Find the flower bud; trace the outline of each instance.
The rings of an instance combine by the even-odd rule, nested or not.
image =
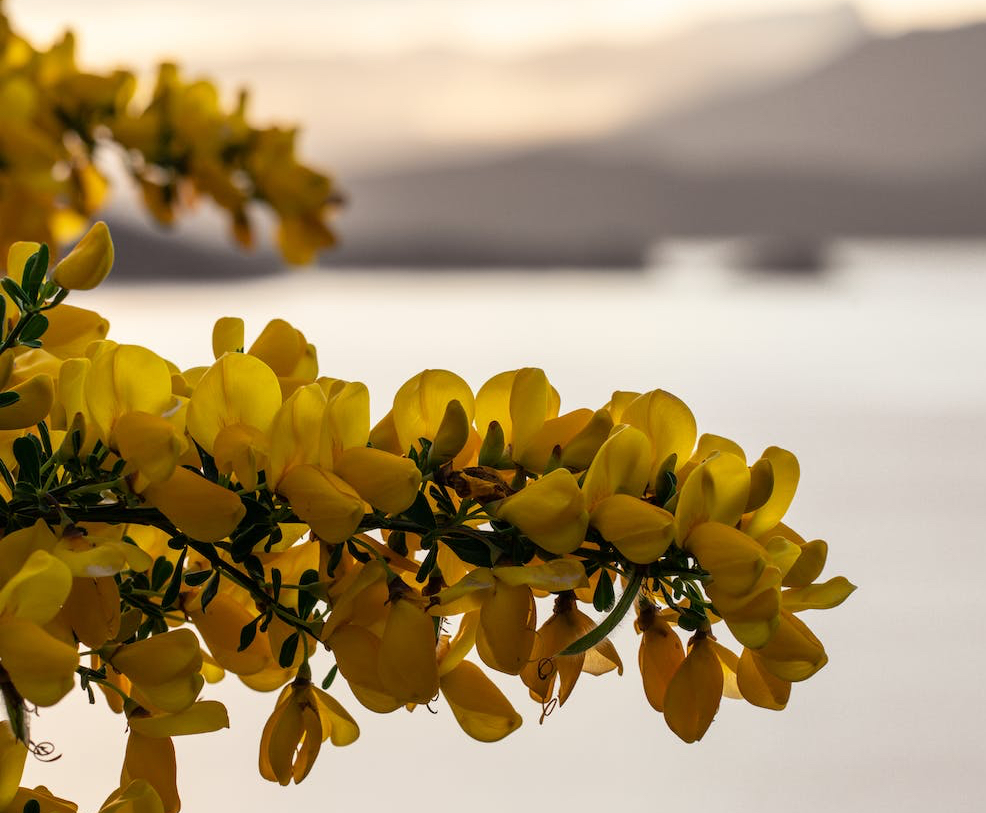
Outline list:
[[[70,290],[89,290],[99,285],[108,275],[112,267],[114,259],[114,249],[109,230],[103,221],[97,221],[69,254],[56,265],[53,274],[53,280],[61,287]]]

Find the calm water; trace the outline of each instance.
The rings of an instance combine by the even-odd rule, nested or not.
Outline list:
[[[543,366],[562,396],[562,409],[602,406],[613,389],[666,388],[689,402],[702,430],[730,436],[754,454],[770,443],[791,448],[802,460],[802,486],[788,517],[803,534],[831,542],[827,575],[844,574],[861,587],[845,606],[804,618],[828,646],[830,664],[795,692],[786,712],[775,714],[726,700],[705,741],[692,747],[679,744],[644,700],[636,671],[635,635],[625,624],[615,637],[628,669],[623,676],[583,677],[569,704],[538,727],[538,708],[512,683],[507,691],[526,722],[507,742],[485,747],[460,734],[448,709],[380,717],[360,708],[340,685],[332,688],[362,726],[362,738],[348,749],[325,748],[313,773],[299,788],[270,786],[256,772],[258,737],[275,697],[251,693],[229,678],[206,696],[228,701],[233,730],[179,742],[180,786],[187,811],[224,806],[257,813],[280,807],[341,810],[358,804],[414,811],[450,805],[481,811],[651,804],[712,806],[735,810],[874,811],[977,810],[980,799],[981,735],[986,719],[979,685],[986,662],[978,597],[986,556],[980,520],[986,479],[982,462],[986,447],[986,244],[866,244],[843,245],[837,269],[809,281],[747,276],[723,268],[713,247],[683,244],[673,249],[668,266],[640,275],[510,274],[302,273],[266,282],[217,286],[112,288],[73,297],[74,304],[98,309],[111,319],[113,339],[147,343],[182,366],[209,362],[211,322],[223,315],[245,316],[249,341],[270,317],[287,317],[317,344],[322,373],[367,382],[379,417],[402,381],[426,366],[456,370],[477,387],[494,372],[526,365]],[[46,713],[34,724],[37,736],[54,741],[65,756],[54,765],[31,764],[27,778],[94,808],[117,785],[125,724],[102,708],[88,709],[79,696]]]

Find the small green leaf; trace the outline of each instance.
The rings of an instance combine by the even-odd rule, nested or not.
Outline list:
[[[439,547],[437,541],[432,546],[419,568],[415,578],[418,583],[424,583],[436,566]]]
[[[187,573],[184,577],[184,581],[188,586],[195,587],[200,585],[207,581],[212,573],[212,570],[202,570]]]
[[[413,522],[427,529],[431,530],[436,528],[437,524],[430,505],[424,493],[419,492],[413,504],[403,512],[403,515]]]
[[[40,452],[40,443],[32,436],[26,436],[15,439],[12,444],[13,452],[19,466],[19,481],[29,483],[40,487],[40,469],[41,465]]]
[[[236,651],[241,652],[245,650],[251,645],[255,638],[257,633],[257,629],[260,622],[265,616],[261,614],[256,617],[241,629],[238,650]]]
[[[272,597],[276,603],[279,599],[282,582],[282,575],[280,570],[274,567],[271,572],[272,592]]]
[[[615,593],[612,579],[608,571],[603,570],[600,574],[593,596],[593,605],[596,610],[600,612],[608,612],[613,606],[615,602]]]
[[[203,588],[201,595],[201,604],[203,612],[217,595],[220,583],[220,573],[216,570]]]
[[[156,591],[161,589],[164,584],[173,573],[175,569],[173,565],[165,556],[159,556],[154,563],[151,572],[151,589]]]
[[[19,401],[20,397],[19,393],[12,391],[8,391],[0,393],[0,408],[13,405]]]
[[[41,808],[40,804],[37,799],[30,799],[24,804],[23,809],[23,813],[41,813]]]
[[[294,632],[286,638],[282,645],[278,659],[279,665],[283,668],[288,668],[293,664],[299,643],[300,637],[298,632]]]
[[[338,673],[338,665],[333,665],[328,674],[321,684],[321,688],[326,691],[330,688]]]
[[[43,315],[39,313],[32,315],[25,323],[19,335],[19,340],[24,343],[37,340],[45,333],[49,325],[48,319]]]
[[[183,548],[179,556],[168,587],[162,599],[162,608],[166,609],[173,606],[178,597],[181,588],[184,562],[187,554],[187,548]]]

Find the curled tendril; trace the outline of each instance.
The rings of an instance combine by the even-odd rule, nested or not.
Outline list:
[[[537,671],[539,679],[546,680],[554,673],[555,669],[554,658],[543,658],[539,661]]]
[[[546,718],[550,716],[558,706],[558,697],[553,697],[546,703],[542,703],[542,713],[539,720],[539,725],[543,725]]]
[[[39,761],[49,763],[59,760],[63,755],[59,753],[55,753],[55,747],[53,743],[47,741],[37,742],[32,741],[27,748],[33,756]]]

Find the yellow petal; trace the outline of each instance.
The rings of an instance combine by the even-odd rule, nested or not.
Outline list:
[[[626,425],[615,427],[611,435],[600,448],[588,470],[582,487],[587,503],[590,508],[602,499],[613,494],[621,493],[636,497],[642,496],[649,477],[651,445],[646,435],[638,429]]]
[[[503,694],[478,666],[468,661],[464,661],[441,678],[441,691],[449,704],[458,723],[468,735],[482,742],[496,742],[521,727],[522,719]]]
[[[772,528],[782,519],[793,499],[799,481],[800,471],[797,459],[792,453],[777,447],[770,447],[764,451],[763,458],[770,461],[773,474],[773,487],[769,498],[763,506],[754,512],[748,521],[744,522],[744,530],[755,538]]]
[[[243,319],[238,317],[222,317],[215,322],[212,335],[212,345],[214,356],[217,360],[227,352],[242,352],[245,346],[244,335],[245,328]]]
[[[27,559],[16,575],[9,579],[0,591],[0,614],[19,618],[42,625],[53,619],[67,598],[72,587],[72,575],[68,567],[57,558],[43,550],[35,550]]]
[[[435,438],[448,405],[453,400],[458,400],[471,422],[475,409],[475,399],[467,383],[459,376],[446,370],[425,370],[407,381],[395,394],[393,408],[393,419],[400,446],[401,453],[405,453],[413,446],[417,447],[419,438],[424,437],[430,440]]]
[[[675,673],[667,687],[664,702],[664,716],[669,727],[682,740],[690,743],[701,739],[711,724],[720,704],[723,688],[723,672],[711,639],[701,635],[691,647],[685,659]]]
[[[596,454],[611,433],[613,426],[613,418],[608,410],[602,409],[595,412],[583,428],[564,445],[561,461],[561,465],[574,471],[583,471],[589,468]]]
[[[40,374],[9,390],[19,396],[18,402],[0,408],[0,430],[12,430],[30,427],[42,421],[49,413],[54,402],[54,384],[51,376]]]
[[[408,458],[400,457],[381,450],[365,447],[352,447],[341,452],[336,459],[334,469],[335,473],[353,487],[359,495],[373,506],[388,513],[399,513],[410,506],[416,498],[421,481],[421,473],[414,461]]]
[[[142,779],[137,779],[130,782],[110,795],[100,808],[99,813],[164,813],[164,805],[158,793],[150,783]]]
[[[90,344],[89,349],[92,364],[83,383],[88,412],[96,426],[103,442],[115,448],[113,430],[118,417],[127,412],[143,412],[162,416],[173,404],[171,373],[164,360],[143,347],[102,342]]]
[[[303,334],[284,320],[276,319],[270,321],[249,349],[248,354],[262,360],[280,377],[301,379],[313,382],[317,374],[317,362],[314,349],[306,340]]]
[[[388,693],[380,677],[378,668],[381,640],[367,629],[351,624],[345,624],[336,629],[328,641],[336,659],[340,674],[345,678],[357,700],[365,707],[378,713],[389,713],[404,704]]]
[[[143,492],[144,498],[161,512],[185,534],[202,542],[215,542],[223,540],[234,530],[245,515],[245,508],[236,494],[182,467],[177,467],[169,480],[150,484]]]
[[[110,272],[114,259],[114,248],[109,230],[104,222],[97,221],[66,257],[56,265],[52,275],[54,282],[67,290],[90,290],[100,284]]]
[[[717,589],[730,596],[745,596],[753,588],[767,564],[763,548],[747,535],[727,525],[716,522],[703,522],[693,528],[687,539],[686,549],[696,557],[702,567],[710,573]]]
[[[193,605],[186,610],[202,637],[209,651],[222,668],[240,676],[256,674],[274,663],[266,634],[258,634],[245,650],[239,651],[240,634],[243,627],[250,623],[256,615],[224,592],[220,592],[202,613],[201,607]]]
[[[323,741],[329,737],[333,745],[340,747],[348,745],[356,741],[359,735],[359,727],[350,714],[333,698],[325,692],[312,685],[310,691],[314,699],[321,722],[323,734]]]
[[[359,382],[337,382],[330,392],[326,392],[327,400],[323,416],[321,438],[320,461],[323,466],[330,467],[336,450],[354,447],[365,447],[370,433],[370,410],[369,393],[366,386]],[[324,389],[323,379],[319,379],[319,385]]]
[[[75,671],[80,661],[77,650],[52,636],[42,628],[27,620],[4,616],[0,620],[0,658],[14,685],[20,695],[30,702],[40,706],[53,706],[73,688]]]
[[[204,680],[201,675],[202,655],[198,640],[190,629],[172,631],[119,647],[107,656],[115,669],[128,677],[155,706],[164,712],[177,713],[191,706],[201,690]]]
[[[46,312],[49,324],[43,338],[44,349],[61,359],[69,359],[82,356],[91,342],[105,339],[109,329],[109,322],[99,314],[93,311],[72,306],[64,302]]]
[[[297,516],[311,527],[312,531],[323,541],[331,544],[344,542],[355,533],[363,516],[363,501],[355,490],[346,482],[332,473],[323,471],[311,465],[299,465],[292,468],[281,479],[278,489],[289,501]]]
[[[86,646],[93,649],[99,648],[119,633],[121,616],[119,591],[115,581],[111,576],[100,578],[74,578],[71,591],[65,603],[63,612],[76,636]]]
[[[277,488],[282,477],[293,466],[318,463],[320,456],[320,437],[327,397],[317,384],[299,387],[284,402],[275,414],[268,430],[271,442],[270,451],[270,468],[267,478],[272,487]]]
[[[178,436],[171,422],[164,418],[142,412],[129,412],[120,416],[115,425],[115,434],[120,456],[152,483],[166,481],[173,473],[184,448],[183,439]]]
[[[188,430],[194,439],[211,455],[217,434],[225,427],[242,424],[266,433],[281,405],[281,391],[276,376],[269,366],[254,356],[237,353],[228,353],[217,360],[200,379],[191,396],[188,413]]]
[[[674,454],[680,466],[690,459],[695,442],[697,431],[694,416],[684,402],[668,392],[656,390],[642,395],[626,406],[621,417],[621,421],[642,431],[648,436],[651,446],[651,459],[658,465]]]
[[[398,599],[393,602],[381,641],[378,665],[379,677],[385,691],[402,703],[414,703],[425,704],[431,701],[438,691],[438,679],[435,647],[436,643],[435,631],[432,618],[417,606],[405,599]]]
[[[15,737],[10,724],[6,719],[0,722],[0,810],[7,810],[10,803],[17,793],[28,751],[26,745]]]
[[[530,658],[535,640],[536,616],[535,605],[531,588],[525,585],[512,586],[499,581],[494,592],[483,604],[480,610],[480,624],[476,641],[478,654],[488,666],[508,674],[519,674]]]
[[[793,587],[805,587],[814,582],[822,572],[827,559],[828,546],[824,540],[814,540],[800,545],[801,553],[799,557],[783,579],[784,586]]]
[[[577,589],[588,585],[583,564],[580,560],[562,558],[534,565],[496,567],[492,571],[497,580],[511,586],[526,585],[534,589],[552,592],[558,592]]]
[[[780,622],[777,629],[766,645],[759,650],[760,663],[767,672],[784,681],[795,682],[807,679],[813,675],[827,663],[827,656],[821,643],[806,625],[788,611],[782,609],[780,613]]]
[[[763,668],[758,654],[745,647],[738,663],[736,673],[738,689],[745,699],[752,704],[764,708],[781,711],[786,705],[790,695],[791,686],[790,682],[779,679]]]
[[[148,738],[132,730],[128,739],[121,776],[121,786],[125,787],[136,780],[144,780],[149,784],[160,799],[164,813],[178,813],[181,805],[177,789],[177,774],[174,748],[170,738]]]
[[[177,713],[148,716],[134,716],[130,718],[129,725],[132,730],[146,737],[157,738],[213,732],[229,727],[228,713],[224,705],[216,701],[200,701]]]
[[[690,473],[681,488],[675,513],[678,528],[677,535],[680,544],[687,544],[688,535],[694,526],[705,521],[717,522],[734,527],[740,519],[748,501],[750,486],[750,471],[741,458],[727,453],[715,453]]]
[[[604,538],[611,543],[630,561],[639,564],[649,564],[662,556],[673,540],[675,528],[673,515],[661,508],[626,494],[615,494],[600,500],[592,510],[589,523],[597,529]]]
[[[638,663],[647,700],[656,711],[663,712],[665,695],[671,679],[685,658],[684,650],[678,636],[667,622],[655,615],[649,626],[643,630],[638,656]]]
[[[491,508],[497,516],[513,524],[538,545],[552,553],[563,554],[576,550],[584,541],[589,519],[582,493],[574,476],[567,469],[558,469],[527,485],[519,492],[503,500]]]
[[[785,609],[791,612],[797,612],[809,609],[830,609],[843,603],[856,588],[844,577],[839,576],[819,584],[814,584],[799,588],[789,589],[782,592],[782,599]]]

